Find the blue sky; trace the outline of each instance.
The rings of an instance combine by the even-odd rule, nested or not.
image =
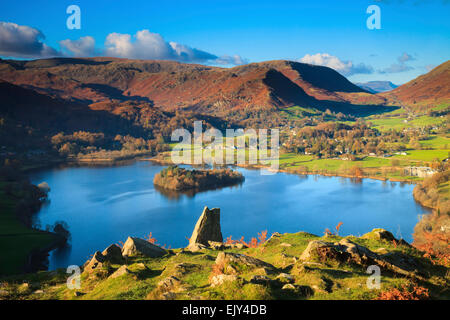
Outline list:
[[[354,82],[374,80],[389,80],[397,84],[405,83],[450,58],[450,0],[379,0],[267,1],[263,0],[163,1],[114,1],[110,0],[88,1],[63,0],[33,1],[3,1],[0,5],[0,22],[18,24],[0,25],[0,57],[37,58],[49,55],[88,56],[97,55],[112,55],[133,58],[163,58],[230,67],[237,64],[278,59],[286,59],[327,65],[333,67]],[[381,10],[381,30],[369,30],[366,26],[367,15],[366,10],[370,4],[377,4]],[[67,15],[66,8],[74,4],[81,8],[81,30],[69,30],[66,26]],[[39,52],[25,47],[35,48],[46,44]],[[21,46],[13,41],[21,41]]]

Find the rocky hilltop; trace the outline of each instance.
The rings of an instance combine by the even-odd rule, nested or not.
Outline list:
[[[349,236],[343,237],[331,234],[321,237],[303,232],[288,234],[275,233],[267,240],[255,244],[229,240],[223,242],[220,226],[220,210],[205,208],[196,225],[187,248],[167,249],[158,246],[153,239],[147,240],[129,237],[123,246],[113,244],[102,252],[98,252],[83,266],[80,289],[67,290],[65,270],[47,272],[37,275],[40,284],[36,284],[36,276],[25,276],[26,283],[4,282],[0,289],[0,298],[7,299],[17,298],[26,299],[405,299],[448,299],[450,295],[448,274],[449,268],[423,256],[421,252],[402,240],[396,239],[388,230],[376,229],[360,237]],[[381,273],[380,287],[376,287],[376,280],[370,276],[377,267]]]
[[[28,61],[0,60],[0,79],[25,88],[35,90],[42,94],[91,106],[91,108],[106,110],[112,105],[126,101],[133,101],[153,106],[163,111],[189,110],[194,112],[222,117],[233,115],[235,119],[245,117],[248,112],[269,112],[282,108],[296,105],[351,114],[361,114],[382,111],[374,107],[368,109],[359,104],[364,101],[374,104],[383,104],[386,99],[375,96],[355,85],[331,68],[283,60],[262,62],[229,68],[223,68],[156,60],[134,60],[98,57],[85,59],[57,58]]]

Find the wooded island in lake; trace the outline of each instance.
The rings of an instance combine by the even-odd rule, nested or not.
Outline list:
[[[160,173],[156,174],[153,181],[155,185],[168,190],[184,191],[187,190],[203,190],[210,189],[242,183],[245,179],[241,173],[230,169],[190,170],[178,167],[179,166],[169,166],[161,171]]]

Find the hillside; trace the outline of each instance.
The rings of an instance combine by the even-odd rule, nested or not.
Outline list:
[[[379,95],[388,99],[391,103],[396,105],[400,104],[409,106],[414,108],[427,107],[433,107],[442,104],[450,104],[450,60],[443,63],[427,73],[389,92],[380,94]]]
[[[85,59],[55,58],[29,61],[0,60],[0,79],[56,97],[86,104],[127,101],[135,101],[146,102],[164,111],[189,110],[195,112],[240,120],[247,118],[249,112],[273,112],[280,108],[299,106],[316,108],[324,111],[328,109],[346,114],[364,114],[383,111],[372,106],[368,110],[364,105],[382,104],[384,100],[361,89],[330,68],[288,61],[272,61],[250,64],[229,69],[168,61],[134,60],[111,58],[93,58]]]
[[[388,300],[395,299],[449,299],[448,276],[448,267],[428,258],[423,257],[423,253],[402,240],[395,239],[391,233],[382,229],[375,229],[360,237],[351,236],[343,237],[329,233],[322,237],[304,232],[289,234],[275,233],[266,241],[267,232],[261,232],[258,237],[248,242],[229,238],[223,243],[220,227],[220,208],[208,209],[206,206],[196,225],[187,248],[167,249],[159,246],[155,238],[142,239],[130,237],[121,245],[112,244],[102,252],[96,251],[83,266],[79,288],[66,288],[67,276],[65,269],[7,278],[0,292],[0,299],[37,299],[85,300],[113,299],[214,300],[323,299],[369,300],[374,299]],[[376,281],[369,274],[374,266],[379,266],[382,276],[380,286],[376,288]]]
[[[398,86],[389,81],[368,81],[370,82],[360,83],[356,83],[356,85],[369,92],[374,93],[378,93],[390,91],[398,87]]]

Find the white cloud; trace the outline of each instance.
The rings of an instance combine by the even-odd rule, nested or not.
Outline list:
[[[136,59],[150,59],[173,60],[185,62],[218,64],[227,65],[237,65],[246,63],[247,62],[238,55],[230,56],[227,55],[220,57],[210,53],[175,42],[167,42],[159,33],[153,33],[145,29],[136,33],[133,37],[128,34],[112,33],[107,36],[105,43],[105,54],[109,56]]]
[[[109,56],[129,58],[140,59],[152,59],[175,60],[187,62],[204,62],[217,59],[217,56],[209,53],[174,42],[166,42],[160,34],[152,33],[148,30],[142,30],[137,32],[133,38],[128,34],[111,33],[107,36],[105,44],[106,49],[105,53]]]
[[[405,72],[414,69],[414,68],[403,63],[395,63],[391,65],[391,66],[381,70],[379,70],[379,73],[385,74],[386,73],[396,73]]]
[[[389,73],[399,73],[409,71],[414,69],[414,67],[408,66],[406,62],[415,60],[415,58],[411,55],[410,55],[405,52],[397,58],[398,62],[399,63],[394,63],[389,67],[379,70],[378,72],[382,74]]]
[[[313,55],[307,54],[302,58],[298,60],[299,62],[329,67],[339,72],[345,76],[348,76],[356,74],[368,74],[373,73],[373,67],[361,63],[355,66],[352,61],[344,61],[335,56],[331,55],[327,53],[318,53]]]
[[[71,40],[67,39],[59,42],[62,48],[67,51],[72,55],[78,57],[84,57],[93,56],[95,53],[95,40],[92,36],[81,37],[81,38],[77,40]]]
[[[60,52],[46,45],[42,41],[45,37],[43,33],[36,29],[28,26],[21,26],[14,23],[4,22],[0,22],[0,56],[27,58],[39,58],[66,55],[67,56],[86,57],[98,55],[104,55],[114,57],[120,57],[134,59],[150,59],[173,60],[185,62],[225,65],[240,65],[248,62],[237,55],[232,56],[226,55],[219,57],[213,54],[175,42],[167,42],[159,33],[153,33],[146,29],[138,31],[135,35],[115,33],[111,33],[106,37],[104,49],[95,49],[95,39],[89,35],[75,40],[66,39],[59,42],[62,52]]]
[[[398,56],[398,60],[401,64],[402,63],[409,61],[415,60],[415,58],[411,55],[407,54],[409,53],[404,52],[399,58]]]
[[[215,60],[215,63],[222,65],[241,65],[249,63],[247,59],[243,59],[241,56],[237,55],[229,56],[231,55],[223,55]]]
[[[32,58],[56,56],[60,54],[54,49],[48,46],[41,41],[46,38],[45,37],[42,32],[32,27],[19,25],[15,23],[7,22],[0,22],[0,55],[10,57]]]

